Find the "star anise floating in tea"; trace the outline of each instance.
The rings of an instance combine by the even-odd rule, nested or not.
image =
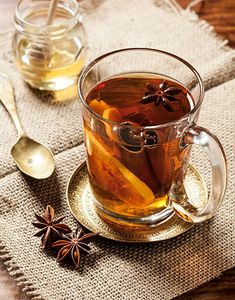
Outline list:
[[[48,205],[43,215],[41,217],[37,214],[35,214],[36,218],[38,222],[34,222],[32,223],[35,227],[41,229],[34,235],[38,237],[42,236],[42,247],[44,248],[48,245],[55,239],[61,236],[61,234],[66,234],[71,232],[71,229],[65,224],[61,223],[64,218],[65,217],[61,217],[57,219],[54,219],[55,214],[54,213],[54,209],[49,205]]]
[[[76,267],[79,267],[80,261],[80,251],[88,253],[91,251],[91,247],[88,245],[91,239],[93,239],[98,234],[92,232],[85,234],[81,227],[76,228],[76,232],[71,234],[72,235],[66,236],[65,235],[59,240],[58,240],[52,244],[52,247],[60,248],[60,249],[57,256],[57,261],[59,262],[69,257],[71,258],[73,262]]]
[[[69,253],[72,261],[76,267],[79,267],[80,259],[80,251],[84,252],[89,253],[92,248],[88,245],[91,239],[99,234],[90,232],[86,234],[79,225],[76,230],[73,234],[70,227],[62,222],[65,217],[61,217],[57,219],[54,218],[55,216],[54,208],[48,205],[43,215],[42,216],[35,214],[37,221],[32,223],[35,227],[40,229],[34,236],[38,237],[42,236],[42,247],[45,248],[53,247],[54,248],[60,248],[57,257],[57,261],[61,261],[69,257]]]
[[[147,86],[147,90],[145,93],[145,95],[140,102],[140,103],[144,104],[153,103],[157,106],[158,106],[162,105],[167,111],[172,112],[174,111],[173,106],[172,108],[171,102],[175,102],[179,100],[174,96],[178,95],[182,92],[181,89],[177,88],[173,86],[168,86],[167,81],[163,81],[157,85],[155,85],[148,83]]]

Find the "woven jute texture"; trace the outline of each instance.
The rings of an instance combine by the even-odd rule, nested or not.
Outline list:
[[[89,38],[89,59],[109,50],[130,46],[134,47],[139,46],[160,48],[182,56],[197,68],[205,81],[207,90],[199,122],[218,136],[224,146],[229,166],[229,181],[227,193],[223,203],[216,216],[208,222],[195,226],[187,233],[174,239],[155,244],[131,245],[114,242],[99,238],[92,244],[92,254],[82,257],[80,270],[76,270],[71,267],[63,267],[56,263],[55,258],[39,248],[39,239],[32,237],[35,231],[31,223],[34,219],[34,212],[42,213],[48,203],[54,206],[58,215],[65,214],[67,223],[75,228],[76,222],[72,217],[66,204],[65,191],[68,179],[72,172],[85,158],[85,151],[82,141],[81,121],[77,99],[62,103],[50,101],[51,95],[40,97],[24,83],[16,69],[11,52],[11,33],[6,33],[0,36],[0,62],[1,70],[6,71],[14,82],[17,107],[23,124],[30,136],[45,143],[53,149],[57,165],[55,174],[47,180],[37,181],[23,176],[17,169],[10,156],[10,149],[16,138],[15,130],[5,110],[0,106],[1,123],[0,129],[0,254],[9,272],[34,300],[88,300],[107,299],[111,300],[154,299],[171,299],[217,276],[227,269],[235,266],[235,235],[234,178],[235,102],[235,68],[234,64],[235,52],[225,46],[226,42],[216,37],[209,25],[198,19],[194,13],[179,8],[169,1],[131,0],[116,0],[96,1],[81,1],[84,18],[84,22]],[[204,160],[200,163],[207,170],[208,166]]]

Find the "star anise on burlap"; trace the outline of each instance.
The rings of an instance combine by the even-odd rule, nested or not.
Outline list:
[[[92,239],[98,235],[97,233],[91,233],[93,232],[85,233],[81,227],[77,227],[76,232],[69,235],[63,235],[63,237],[59,240],[55,241],[52,245],[52,247],[59,248],[61,248],[60,249],[57,256],[57,261],[59,262],[67,258],[71,258],[73,263],[77,267],[79,267],[80,261],[80,251],[84,251],[84,252],[88,253],[91,251],[91,247],[88,245],[91,239]]]
[[[32,223],[35,227],[40,229],[34,236],[38,237],[42,236],[42,247],[44,248],[49,245],[56,239],[58,239],[62,234],[66,234],[71,232],[72,231],[69,226],[60,222],[65,218],[61,217],[57,219],[54,219],[54,209],[49,205],[48,205],[43,215],[41,217],[37,214],[35,214],[36,218],[38,222],[34,222]]]
[[[175,102],[178,100],[175,96],[180,94],[183,91],[180,89],[172,86],[168,86],[167,81],[163,81],[156,85],[148,83],[147,86],[147,90],[145,93],[145,95],[140,102],[140,103],[144,104],[153,103],[157,106],[162,105],[167,111],[172,112],[174,111],[173,106],[172,108],[171,102]]]

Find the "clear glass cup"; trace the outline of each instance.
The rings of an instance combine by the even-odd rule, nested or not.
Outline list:
[[[24,77],[25,81],[35,88],[42,90],[59,90],[67,88],[77,82],[78,76],[84,66],[87,42],[85,31],[81,22],[81,17],[78,2],[75,0],[58,0],[57,7],[54,16],[53,22],[49,22],[47,16],[51,0],[20,0],[16,8],[15,15],[15,32],[13,40],[13,50],[18,68]]]
[[[155,225],[165,220],[175,212],[186,221],[195,223],[204,221],[212,217],[217,210],[224,196],[227,178],[226,159],[221,144],[217,138],[206,129],[196,125],[204,94],[203,82],[197,71],[188,63],[175,55],[159,50],[143,48],[131,48],[110,52],[94,60],[85,68],[80,77],[78,87],[84,126],[84,136],[87,153],[87,164],[91,188],[94,196],[94,203],[99,214],[104,218],[113,222],[132,225]],[[94,87],[110,78],[126,76],[126,74],[141,74],[138,76],[146,76],[143,74],[156,74],[158,76],[171,78],[189,90],[194,102],[190,111],[178,119],[164,124],[153,126],[140,126],[121,124],[117,121],[112,121],[97,113],[87,102],[87,98],[90,92]],[[209,157],[212,169],[212,190],[205,207],[196,206],[193,199],[189,199],[184,187],[185,174],[189,163],[191,146],[195,144],[201,146]],[[154,168],[154,176],[149,176],[149,181],[143,178],[148,169],[146,155],[150,161],[150,167]],[[108,105],[100,101],[98,105]]]

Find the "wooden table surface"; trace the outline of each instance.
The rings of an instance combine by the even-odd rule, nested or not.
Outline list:
[[[235,0],[206,0],[199,4],[195,8],[200,17],[206,20],[215,27],[216,32],[229,40],[229,45],[235,49]],[[174,299],[181,300],[235,300],[235,268],[226,272],[218,278],[192,291]],[[3,263],[0,263],[0,300],[29,300],[29,298],[22,293],[13,280],[8,274],[3,265]],[[18,1],[16,0],[0,0],[0,30],[2,31],[13,25],[13,14],[15,6]],[[176,0],[184,7],[186,7],[190,0]]]

